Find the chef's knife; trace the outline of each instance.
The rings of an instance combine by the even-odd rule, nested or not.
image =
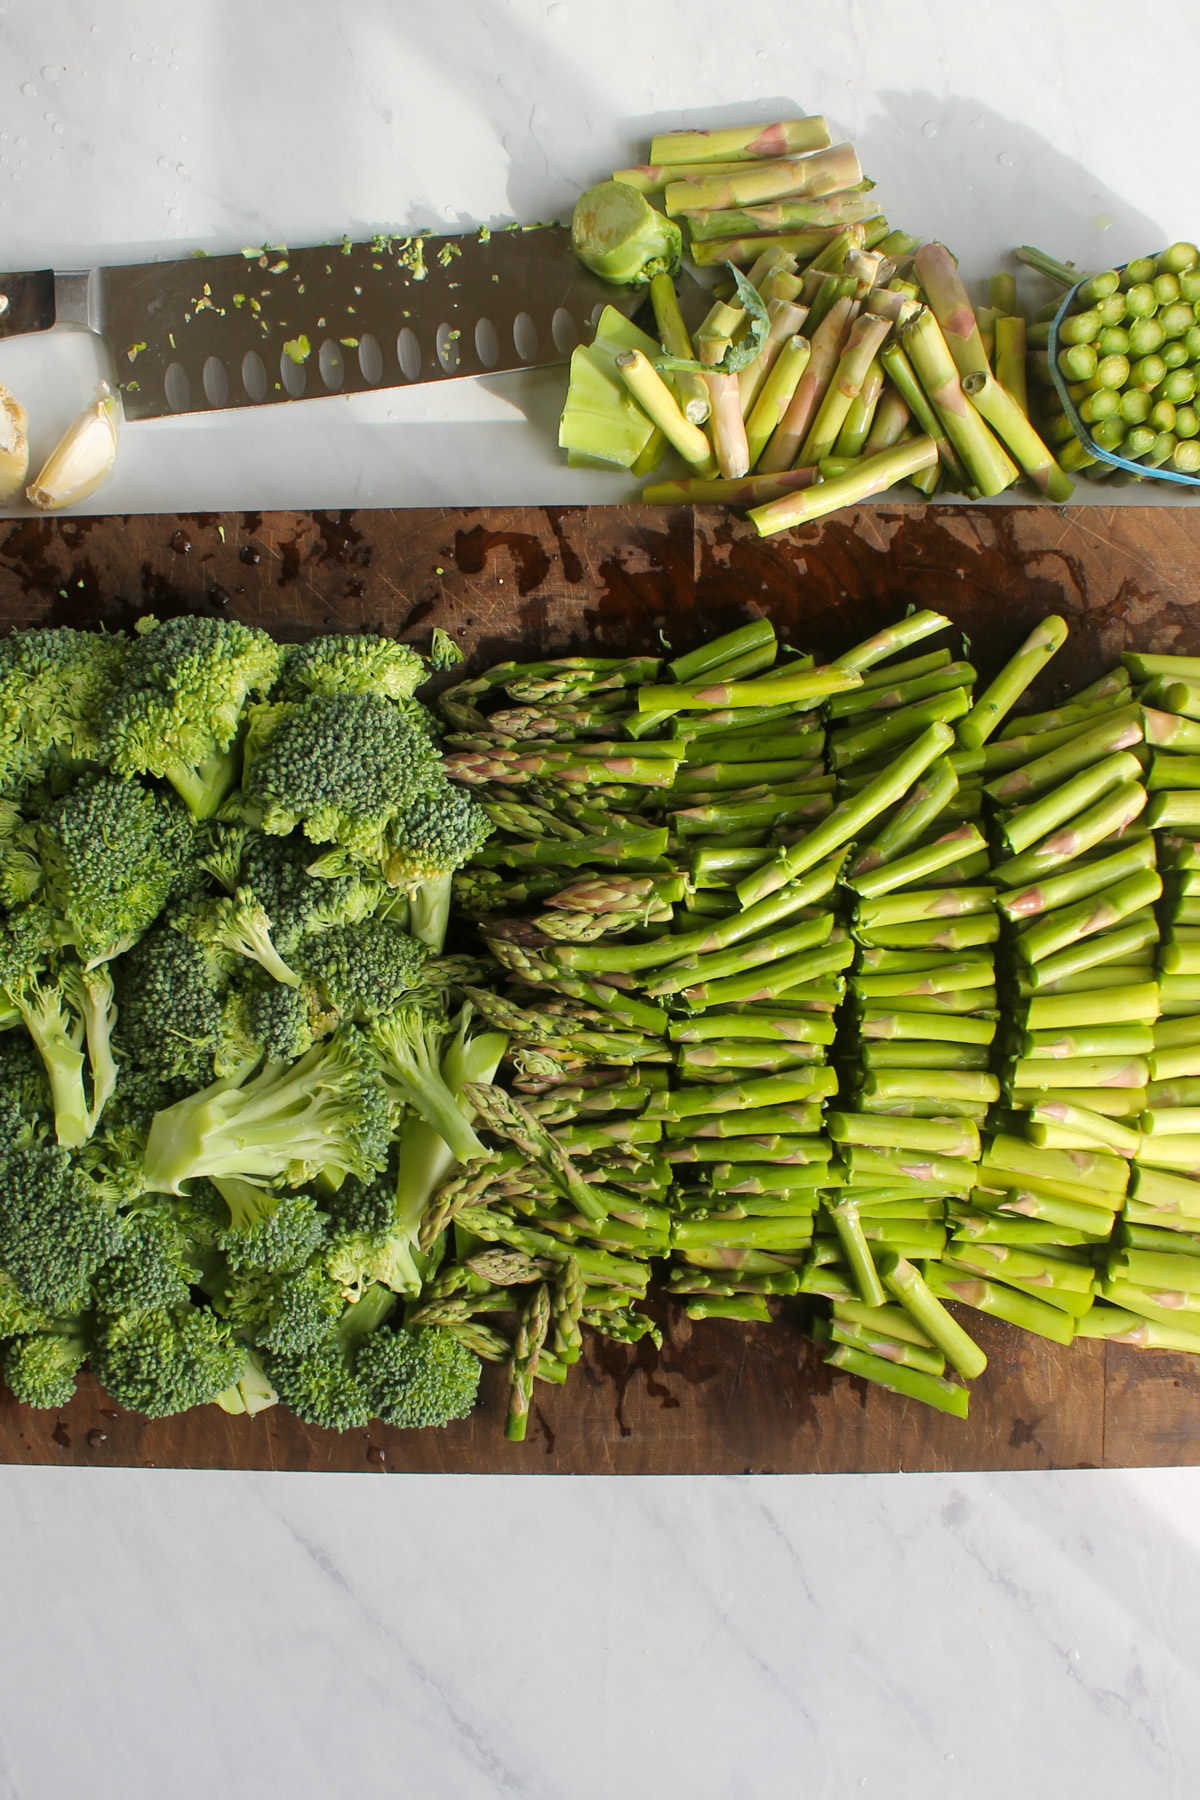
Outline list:
[[[0,337],[45,330],[57,324],[82,326],[103,337],[109,348],[128,420],[367,390],[563,362],[609,303],[632,315],[647,290],[615,286],[591,274],[572,252],[569,229],[551,224],[444,236],[393,236],[293,250],[280,246],[236,254],[58,272],[0,273]]]

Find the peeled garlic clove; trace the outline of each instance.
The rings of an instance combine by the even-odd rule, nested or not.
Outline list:
[[[100,382],[92,404],[79,415],[50,454],[35,480],[26,490],[27,498],[41,510],[57,510],[74,504],[90,496],[103,482],[113,467],[117,448],[117,400],[106,382]]]
[[[29,454],[26,411],[6,387],[0,384],[0,503],[8,501],[16,495],[25,483],[28,472]]]

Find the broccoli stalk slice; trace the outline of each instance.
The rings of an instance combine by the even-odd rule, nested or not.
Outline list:
[[[440,1072],[439,1055],[444,1029],[443,1020],[423,1013],[416,1005],[403,1006],[373,1024],[368,1035],[386,1080],[440,1137],[458,1162],[465,1163],[488,1158],[490,1154],[474,1131],[456,1093],[452,1091]]]
[[[215,1403],[228,1414],[254,1416],[277,1403],[278,1397],[256,1353],[248,1350],[242,1373],[236,1382],[214,1397]]]
[[[241,750],[232,748],[214,753],[194,766],[173,762],[165,771],[165,777],[184,802],[193,818],[203,820],[214,816],[237,784],[241,763]]]
[[[448,872],[421,881],[410,893],[410,920],[408,928],[413,936],[431,948],[435,955],[443,950],[450,917],[452,875]]]
[[[422,1220],[432,1198],[449,1177],[456,1157],[447,1140],[422,1116],[408,1116],[399,1139],[397,1186],[397,1225],[411,1245],[417,1245]],[[505,1033],[486,1031],[468,1037],[469,1009],[464,1009],[457,1030],[441,1062],[440,1076],[468,1124],[475,1112],[462,1090],[465,1082],[492,1082],[508,1045]]]
[[[148,1135],[144,1163],[147,1186],[152,1191],[182,1194],[185,1182],[204,1175],[215,1181],[228,1177],[269,1184],[282,1176],[295,1181],[313,1178],[323,1167],[342,1168],[365,1177],[386,1159],[386,1101],[381,1085],[351,1041],[339,1034],[290,1065],[268,1064],[258,1076],[240,1086],[232,1076],[156,1114]]]
[[[45,1066],[50,1085],[58,1143],[65,1148],[77,1148],[89,1141],[94,1124],[84,1084],[84,1024],[68,1007],[62,988],[56,983],[32,980],[11,994]]]

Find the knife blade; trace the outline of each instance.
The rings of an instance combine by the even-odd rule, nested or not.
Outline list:
[[[564,363],[608,304],[630,315],[644,302],[646,290],[605,283],[578,262],[566,227],[543,225],[462,234],[385,236],[292,250],[281,245],[233,254],[76,270],[0,274],[0,338],[66,325],[86,328],[107,342],[127,420],[258,405]]]

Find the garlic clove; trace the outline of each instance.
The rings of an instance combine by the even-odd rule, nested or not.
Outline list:
[[[118,433],[117,418],[118,402],[106,382],[100,382],[92,403],[80,413],[46,460],[35,480],[26,490],[27,498],[41,510],[57,510],[74,504],[90,496],[111,472],[116,456]]]
[[[0,504],[12,499],[24,485],[28,474],[29,456],[26,410],[7,388],[0,384]]]

